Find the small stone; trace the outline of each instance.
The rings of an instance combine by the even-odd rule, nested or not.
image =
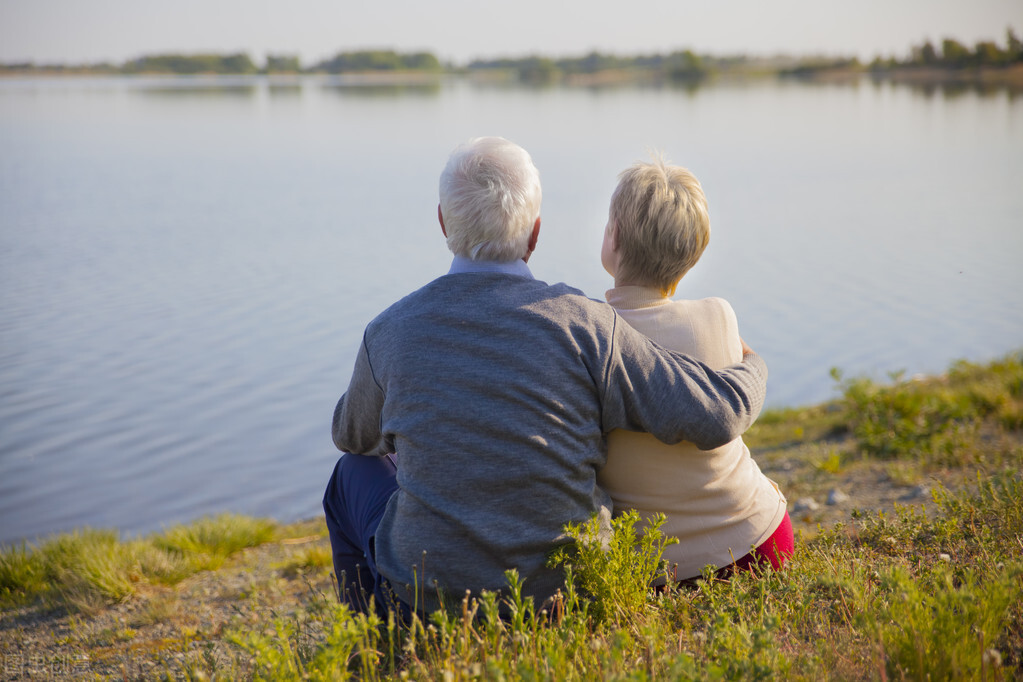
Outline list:
[[[817,511],[820,507],[818,502],[812,498],[808,497],[801,498],[795,502],[793,509],[794,514],[806,511]]]
[[[827,504],[830,506],[842,505],[850,501],[850,496],[840,489],[834,488],[829,491],[827,500]]]
[[[919,499],[924,498],[930,496],[931,491],[929,487],[921,484],[913,488],[910,494],[910,499]]]
[[[941,553],[938,555],[938,559],[943,562],[951,562],[951,557],[949,554],[945,553]]]
[[[983,660],[986,665],[996,668],[1002,667],[1002,658],[1001,654],[997,649],[989,648],[983,654]]]

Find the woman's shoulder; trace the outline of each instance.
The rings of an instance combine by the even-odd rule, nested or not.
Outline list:
[[[741,343],[736,315],[728,301],[720,297],[710,297],[701,299],[674,301],[677,306],[677,320],[684,320],[692,335],[691,352],[709,364],[722,367],[739,361],[742,357]]]
[[[691,315],[698,315],[705,316],[711,319],[718,319],[728,321],[735,323],[736,317],[734,310],[730,304],[726,299],[719,297],[709,297],[700,299],[689,299],[673,300],[674,303]]]

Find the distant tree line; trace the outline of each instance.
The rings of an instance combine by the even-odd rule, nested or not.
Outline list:
[[[371,50],[369,51],[360,51],[342,52],[330,59],[322,61],[312,67],[309,71],[336,74],[351,72],[394,71],[420,71],[439,72],[442,67],[436,56],[428,52],[418,52],[404,55],[391,50]]]
[[[156,74],[191,75],[201,74],[240,75],[263,73],[320,73],[337,74],[349,72],[388,71],[420,71],[437,72],[442,70],[442,65],[434,54],[427,52],[403,54],[388,49],[342,52],[307,69],[303,68],[298,57],[291,55],[268,55],[264,67],[258,67],[248,54],[160,54],[143,56],[116,66],[108,63],[78,66],[52,65],[38,65],[28,62],[0,65],[0,71],[39,71],[65,73]]]
[[[859,70],[863,67],[857,57],[849,58],[805,58],[797,65],[779,70],[779,75],[783,76],[804,77],[812,76],[818,73],[837,70]]]
[[[51,64],[37,64],[33,62],[11,62],[0,64],[0,73],[25,73],[42,72],[50,74],[85,75],[117,75],[122,71],[120,66],[106,62],[75,65],[70,65],[57,63]]]
[[[785,66],[769,66],[771,61],[743,56],[719,57],[697,55],[687,49],[669,53],[640,56],[620,56],[593,51],[583,56],[557,59],[539,56],[471,61],[464,69],[468,71],[502,70],[512,73],[521,81],[535,83],[552,82],[560,78],[617,71],[681,82],[697,82],[714,73],[733,71],[777,72],[782,75],[811,76],[819,72],[837,70],[860,70],[864,67],[854,58],[799,58]],[[305,69],[295,55],[268,55],[264,66],[258,67],[247,54],[162,54],[143,56],[118,66],[108,63],[72,66],[19,63],[0,64],[0,72],[96,73],[103,74],[212,74],[241,75],[262,73],[277,74],[376,72],[423,72],[434,73],[456,69],[451,64],[444,65],[430,52],[399,53],[393,50],[342,51]],[[874,58],[868,68],[877,71],[898,67],[952,69],[1004,67],[1023,62],[1023,43],[1009,27],[1004,48],[992,41],[981,41],[971,48],[951,38],[944,38],[938,46],[929,41],[913,47],[906,60]]]
[[[981,41],[971,48],[952,38],[944,38],[940,44],[940,49],[929,40],[920,45],[913,46],[909,58],[901,61],[894,59],[883,60],[879,58],[872,61],[871,68],[898,67],[924,67],[954,69],[989,67],[999,68],[1023,62],[1023,44],[1010,26],[1006,32],[1006,43],[1004,48],[991,41]]]
[[[258,73],[258,69],[249,56],[243,53],[229,55],[207,54],[186,55],[174,54],[144,56],[125,63],[121,71],[128,74],[147,73],[163,73],[189,75],[205,73],[239,75]]]
[[[487,60],[475,60],[468,65],[468,70],[509,70],[518,74],[519,79],[528,82],[547,82],[559,77],[581,74],[592,74],[609,71],[653,72],[672,80],[699,80],[706,76],[709,70],[703,58],[686,49],[665,55],[637,56],[626,57],[600,53],[595,51],[584,56],[558,59],[534,56],[522,58],[506,58]]]

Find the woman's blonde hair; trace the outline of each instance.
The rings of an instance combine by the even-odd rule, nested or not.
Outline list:
[[[614,245],[619,257],[617,278],[657,287],[666,295],[673,295],[679,281],[696,263],[709,243],[710,223],[706,199],[699,181],[690,171],[682,167],[668,165],[659,154],[650,162],[637,162],[619,175],[619,182],[611,198],[609,216],[614,232]]]

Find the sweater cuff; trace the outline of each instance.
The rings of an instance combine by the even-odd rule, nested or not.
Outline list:
[[[768,369],[764,360],[755,352],[751,351],[743,354],[742,362],[758,373],[766,383],[768,375]]]

